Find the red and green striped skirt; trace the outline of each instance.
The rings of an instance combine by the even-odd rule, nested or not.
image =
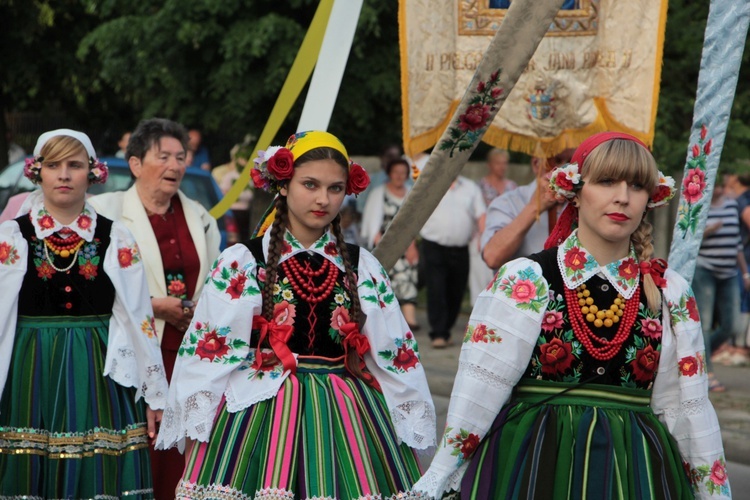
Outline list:
[[[0,497],[25,498],[124,498],[135,499],[152,498],[145,411],[142,401],[136,404],[134,389],[123,387],[103,375],[107,346],[109,317],[21,317],[18,322],[8,377],[0,402]]]
[[[693,494],[675,441],[650,409],[650,391],[592,384],[561,393],[573,384],[553,383],[535,380],[525,380],[516,387],[512,402],[501,411],[488,435],[479,446],[462,481],[460,498],[527,499],[693,499]]]
[[[196,443],[190,453],[185,473],[178,487],[177,499],[231,498],[268,499],[340,499],[409,498],[411,486],[421,475],[415,452],[405,444],[398,444],[383,395],[346,371],[340,360],[300,357],[297,372],[286,379],[276,396],[234,413],[228,412],[224,402],[220,405],[208,443]]]

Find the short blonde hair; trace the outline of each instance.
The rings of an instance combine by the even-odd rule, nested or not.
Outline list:
[[[636,142],[622,139],[615,139],[603,143],[596,147],[585,159],[581,168],[582,177],[588,176],[588,182],[596,182],[603,179],[624,180],[630,183],[636,182],[642,185],[648,193],[653,193],[658,183],[659,173],[655,160],[648,150]]]
[[[68,136],[61,135],[50,138],[41,149],[40,154],[44,159],[43,162],[45,164],[59,162],[77,154],[82,153],[88,158],[88,154],[83,144],[75,138]]]

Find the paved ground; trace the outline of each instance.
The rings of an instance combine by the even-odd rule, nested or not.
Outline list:
[[[721,425],[727,459],[734,463],[729,469],[736,468],[750,482],[750,447],[750,367],[727,367],[717,364],[715,370],[718,378],[728,389],[723,393],[711,393],[711,399],[717,412]],[[438,420],[438,430],[443,431],[449,398],[457,368],[463,330],[469,318],[465,315],[460,316],[452,332],[453,346],[443,349],[433,349],[429,341],[426,314],[425,309],[418,309],[417,317],[422,327],[416,334],[419,343],[421,358],[426,371],[436,408]],[[747,489],[738,490],[738,480],[733,480],[734,491],[750,491],[750,483]]]

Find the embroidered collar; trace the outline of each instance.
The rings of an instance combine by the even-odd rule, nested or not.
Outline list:
[[[97,221],[97,215],[95,211],[88,202],[85,202],[82,212],[74,222],[66,226],[57,221],[47,210],[44,204],[43,198],[39,197],[32,205],[29,213],[35,232],[36,238],[43,239],[67,227],[81,237],[87,242],[91,242],[93,239]]]
[[[557,261],[565,286],[569,289],[573,289],[589,280],[593,276],[599,274],[612,284],[615,289],[627,299],[631,298],[636,288],[640,275],[638,260],[632,245],[628,256],[605,266],[600,266],[596,260],[581,244],[575,230],[557,249]]]
[[[345,271],[343,260],[338,250],[335,237],[328,229],[310,248],[306,248],[287,230],[284,236],[284,243],[281,258],[280,256],[279,263],[299,253],[309,251],[317,253],[335,264],[342,272]],[[264,234],[262,243],[264,255],[268,256],[268,251],[271,231],[269,230]]]

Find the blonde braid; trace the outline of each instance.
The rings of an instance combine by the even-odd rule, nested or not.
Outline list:
[[[631,236],[631,241],[640,262],[644,262],[650,259],[654,251],[652,233],[652,226],[644,217],[640,224]],[[644,274],[642,280],[643,288],[646,298],[648,308],[654,313],[660,312],[662,298],[661,293],[650,274]]]

